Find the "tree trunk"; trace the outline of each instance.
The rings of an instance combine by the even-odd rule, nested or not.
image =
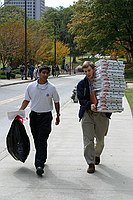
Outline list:
[[[73,61],[71,62],[76,63],[76,55],[75,57],[74,55],[73,60]]]

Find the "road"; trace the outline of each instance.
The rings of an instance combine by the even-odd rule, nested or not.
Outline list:
[[[133,184],[133,172],[132,168],[133,164],[132,156],[133,152],[133,144],[132,146],[133,136],[132,132],[133,128],[133,120],[130,108],[125,97],[124,98],[124,111],[121,113],[114,113],[111,118],[109,130],[106,138],[105,139],[105,148],[101,158],[101,164],[96,167],[96,171],[93,175],[86,173],[87,165],[83,156],[83,143],[81,126],[76,115],[78,112],[79,105],[75,103],[67,103],[70,99],[71,92],[76,83],[83,77],[77,76],[73,77],[69,77],[56,79],[51,79],[51,82],[55,83],[60,94],[61,98],[62,111],[61,112],[61,122],[59,126],[55,126],[53,121],[53,130],[50,135],[48,143],[48,158],[45,167],[45,172],[43,178],[38,178],[35,173],[34,160],[35,150],[32,137],[29,129],[28,132],[31,143],[31,147],[29,156],[25,163],[15,161],[10,155],[4,157],[4,153],[8,151],[1,152],[0,157],[1,160],[0,165],[0,200],[39,200],[58,200],[118,200],[133,200],[133,192],[132,188]],[[19,96],[23,94],[27,84],[23,84],[4,88],[0,88],[0,124],[1,126],[0,135],[3,135],[3,140],[5,140],[6,131],[3,130],[9,128],[10,122],[7,118],[6,111],[13,109],[18,108],[22,100]],[[0,137],[1,150],[5,147],[2,143]],[[28,128],[28,120],[24,123]]]
[[[6,150],[5,139],[9,129],[11,122],[7,117],[7,112],[9,111],[18,110],[22,101],[24,97],[24,93],[28,83],[25,83],[21,84],[13,85],[9,86],[0,88],[0,132],[0,160],[4,158],[6,155]],[[72,91],[74,87],[83,76],[84,75],[78,75],[76,76],[72,76],[55,78],[51,78],[49,81],[55,85],[60,96],[61,100],[61,109],[63,109],[63,108],[70,99],[72,92]],[[26,116],[28,116],[29,110],[29,106],[26,110]]]

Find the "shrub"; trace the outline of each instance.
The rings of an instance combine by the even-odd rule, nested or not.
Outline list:
[[[125,78],[133,78],[133,68],[126,69],[125,67]]]
[[[15,73],[11,73],[11,78],[15,79],[16,75]]]
[[[6,71],[1,70],[0,76],[1,74],[2,76],[7,74],[4,72]]]
[[[1,74],[0,77],[0,79],[6,79],[6,75],[4,74],[5,75]]]

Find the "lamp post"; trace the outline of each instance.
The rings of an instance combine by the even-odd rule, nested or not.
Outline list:
[[[25,0],[25,80],[27,80],[27,1]]]
[[[71,45],[70,47],[70,64],[69,73],[71,76],[71,68],[72,70],[71,61],[72,56],[71,53]]]
[[[56,67],[56,19],[54,19],[54,67]]]
[[[72,68],[72,36],[70,34],[70,41],[69,39],[70,43],[70,66],[69,73],[71,76]]]

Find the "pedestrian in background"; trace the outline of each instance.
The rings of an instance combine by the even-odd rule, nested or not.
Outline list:
[[[52,65],[52,74],[54,78],[56,75],[56,69],[54,65]]]
[[[93,85],[95,70],[95,65],[89,61],[85,61],[83,64],[82,68],[85,74],[85,78],[78,83],[77,88],[77,95],[79,100],[80,106],[79,114],[79,118],[81,121],[82,129],[83,133],[84,151],[84,156],[89,167],[88,166],[87,172],[90,173],[94,173],[95,171],[95,165],[98,165],[100,162],[100,157],[104,147],[104,137],[107,133],[109,125],[109,119],[111,114],[107,113],[97,112],[97,102],[96,97],[93,90]]]
[[[33,74],[34,73],[35,80],[37,80],[39,77],[39,68],[42,66],[38,65],[34,70]]]
[[[34,72],[34,67],[35,66],[31,65],[29,67],[29,75],[31,79],[32,80],[33,80]]]
[[[56,73],[57,78],[58,77],[60,73],[60,70],[58,64],[55,69]]]
[[[7,63],[6,68],[6,76],[8,80],[10,80],[11,74],[11,65],[10,67],[9,63]]]
[[[21,78],[23,81],[25,74],[25,65],[23,63],[20,67],[20,72]]]
[[[69,67],[67,63],[66,64],[64,67],[65,72],[68,73],[69,69]]]
[[[35,161],[36,173],[41,176],[44,172],[44,168],[47,157],[47,142],[49,135],[51,131],[51,125],[53,117],[52,118],[53,103],[54,101],[54,104],[56,112],[56,120],[55,124],[58,125],[60,122],[60,109],[59,96],[56,89],[54,85],[47,80],[50,73],[50,68],[46,66],[44,66],[39,68],[39,78],[35,81],[29,84],[26,90],[25,97],[25,98],[21,105],[20,110],[24,110],[28,105],[30,101],[30,110],[31,108],[30,117],[30,124],[31,132],[33,136],[36,151],[35,156]]]

